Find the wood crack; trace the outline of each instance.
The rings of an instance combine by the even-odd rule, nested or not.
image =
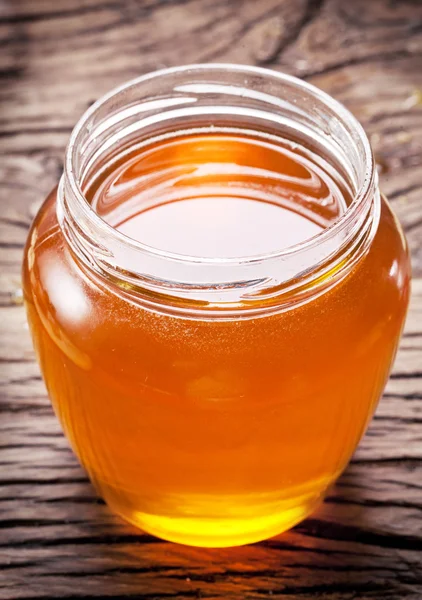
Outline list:
[[[0,17],[0,23],[5,25],[10,24],[30,23],[40,21],[61,19],[65,18],[83,16],[93,12],[103,12],[108,9],[119,11],[121,7],[121,2],[106,2],[91,6],[82,6],[78,8],[65,11],[55,11],[35,13],[25,14],[19,15],[19,14]]]
[[[333,64],[328,65],[319,69],[305,71],[301,73],[301,77],[306,80],[318,76],[326,75],[350,67],[363,65],[375,62],[381,62],[389,60],[399,60],[404,58],[417,57],[422,56],[422,54],[418,52],[413,52],[408,49],[404,49],[400,50],[395,50],[390,52],[378,53],[362,56],[348,58]]]

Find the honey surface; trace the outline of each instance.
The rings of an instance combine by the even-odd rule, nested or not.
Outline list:
[[[278,145],[269,141],[232,135],[207,134],[187,136],[158,143],[147,150],[136,152],[113,166],[95,185],[91,185],[87,195],[98,214],[123,233],[149,246],[174,253],[200,257],[242,257],[280,251],[314,236],[341,215],[350,200],[323,168],[290,144]]]

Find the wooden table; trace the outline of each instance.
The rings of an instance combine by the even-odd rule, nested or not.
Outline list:
[[[422,599],[422,1],[371,0],[0,0],[0,157],[1,208],[0,215],[0,372],[0,599],[99,598],[162,599],[166,598],[261,599]],[[192,549],[156,540],[122,523],[99,501],[65,441],[48,402],[30,344],[20,289],[20,264],[23,245],[32,216],[60,176],[65,145],[75,121],[94,100],[117,84],[156,68],[185,62],[228,61],[268,65],[306,78],[344,102],[363,123],[370,137],[380,166],[382,185],[406,231],[412,253],[415,280],[409,317],[394,371],[375,417],[353,461],[318,512],[290,533],[253,546],[221,550]]]

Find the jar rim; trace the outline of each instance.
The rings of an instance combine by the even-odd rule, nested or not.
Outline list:
[[[317,87],[294,76],[266,68],[246,65],[226,63],[205,63],[171,67],[151,72],[129,81],[113,89],[91,105],[78,121],[72,132],[66,151],[64,167],[64,176],[71,193],[72,199],[78,206],[78,213],[97,230],[106,235],[110,235],[122,245],[152,257],[170,260],[187,265],[242,265],[282,258],[300,252],[306,251],[333,238],[357,218],[374,189],[376,175],[375,164],[369,141],[361,124],[345,106]],[[233,257],[201,257],[175,253],[150,246],[132,238],[117,230],[101,218],[86,199],[76,174],[75,160],[79,140],[84,130],[88,127],[91,120],[104,105],[115,97],[131,88],[155,79],[173,75],[222,71],[222,70],[274,79],[278,82],[292,85],[308,94],[334,112],[357,137],[363,150],[363,164],[365,171],[363,180],[354,194],[352,201],[346,209],[335,221],[312,237],[293,245],[277,250],[256,255]]]

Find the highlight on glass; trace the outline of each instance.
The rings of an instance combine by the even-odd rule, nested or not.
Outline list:
[[[362,127],[343,106],[315,87],[285,74],[248,66],[211,64],[178,67],[147,74],[114,90],[91,107],[75,127],[66,152],[63,176],[36,216],[27,242],[23,272],[25,302],[35,348],[53,406],[73,449],[101,495],[113,511],[145,531],[179,543],[216,547],[250,543],[281,533],[311,513],[346,466],[366,428],[388,378],[404,322],[409,296],[410,268],[405,238],[379,186],[371,148]]]

